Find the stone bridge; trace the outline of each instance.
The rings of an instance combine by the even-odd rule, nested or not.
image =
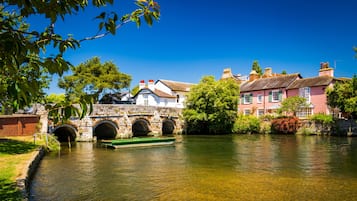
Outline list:
[[[64,124],[54,125],[48,120],[47,111],[39,109],[37,113],[41,115],[40,121],[42,125],[41,132],[53,133],[58,137],[59,141],[91,141],[97,139],[129,138],[131,137],[152,135],[156,136],[167,135],[182,133],[184,124],[181,115],[182,109],[178,108],[172,108],[117,104],[94,104],[92,113],[84,118],[83,119],[73,118]]]

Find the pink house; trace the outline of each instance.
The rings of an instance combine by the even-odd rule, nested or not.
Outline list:
[[[333,85],[337,79],[333,77],[334,70],[329,67],[328,63],[321,63],[319,74],[319,76],[310,78],[306,78],[297,80],[287,87],[287,91],[288,97],[295,96],[299,96],[304,97],[309,105],[309,107],[301,109],[297,114],[298,117],[303,118],[316,114],[320,113],[327,114],[331,114],[330,109],[327,104],[327,99],[325,91],[329,87],[333,87]]]
[[[238,107],[238,111],[246,115],[252,114],[253,115],[259,116],[270,113],[275,113],[280,106],[281,101],[287,97],[287,87],[296,80],[301,79],[301,77],[299,74],[279,75],[275,75],[271,74],[271,68],[267,68],[264,73],[263,78],[259,78],[258,74],[254,71],[251,72],[248,81],[244,82],[240,85],[240,103]]]
[[[261,77],[253,70],[249,76],[249,80],[242,82],[240,86],[240,102],[237,111],[246,115],[250,114],[258,116],[266,114],[274,114],[280,106],[282,101],[283,100],[288,97],[299,96],[306,98],[309,107],[301,109],[297,114],[298,117],[305,118],[313,114],[321,113],[328,114],[332,113],[327,105],[327,98],[325,92],[326,88],[331,87],[338,79],[333,77],[333,69],[329,67],[328,63],[321,63],[319,72],[319,76],[310,78],[303,78],[298,74],[290,74],[286,75],[278,74],[273,74],[271,68],[266,68],[264,73]]]

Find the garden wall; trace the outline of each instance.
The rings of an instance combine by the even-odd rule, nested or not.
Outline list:
[[[0,137],[11,136],[28,136],[32,135],[36,132],[37,126],[39,122],[40,116],[34,115],[0,115]]]

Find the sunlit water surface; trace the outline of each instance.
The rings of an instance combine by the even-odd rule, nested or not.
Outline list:
[[[294,200],[357,200],[357,138],[346,138],[306,136],[256,135],[228,135],[226,136],[180,136],[183,142],[170,146],[143,148],[131,148],[115,150],[101,148],[91,143],[78,143],[70,150],[62,150],[61,155],[47,155],[41,163],[32,183],[30,191],[30,200],[147,200]]]

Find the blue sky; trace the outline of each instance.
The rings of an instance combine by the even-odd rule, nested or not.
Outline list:
[[[294,0],[223,0],[217,1],[195,0],[157,0],[161,7],[161,19],[149,28],[145,23],[138,29],[134,23],[128,24],[121,28],[115,36],[110,36],[97,40],[84,42],[78,50],[66,52],[65,59],[76,65],[98,55],[102,61],[112,61],[118,66],[120,71],[131,75],[133,79],[131,86],[137,85],[139,80],[164,79],[196,83],[205,75],[214,75],[218,80],[224,68],[230,67],[234,74],[248,75],[254,60],[258,60],[261,67],[272,67],[274,72],[280,73],[283,69],[290,73],[300,72],[303,77],[317,76],[320,62],[329,62],[331,67],[335,65],[335,77],[350,77],[357,72],[357,60],[352,46],[357,46],[357,28],[355,20],[357,19],[357,0],[312,0],[308,1]],[[78,39],[95,34],[97,23],[92,19],[101,11],[91,8],[84,13],[66,18],[64,22],[56,24],[56,30],[62,33],[71,33]],[[134,9],[133,1],[127,0],[116,1],[115,7],[121,14]],[[58,93],[63,92],[57,88],[57,76],[54,80],[48,93]],[[36,19],[31,25],[35,27],[43,25],[43,20]],[[108,11],[115,8],[108,7]]]

